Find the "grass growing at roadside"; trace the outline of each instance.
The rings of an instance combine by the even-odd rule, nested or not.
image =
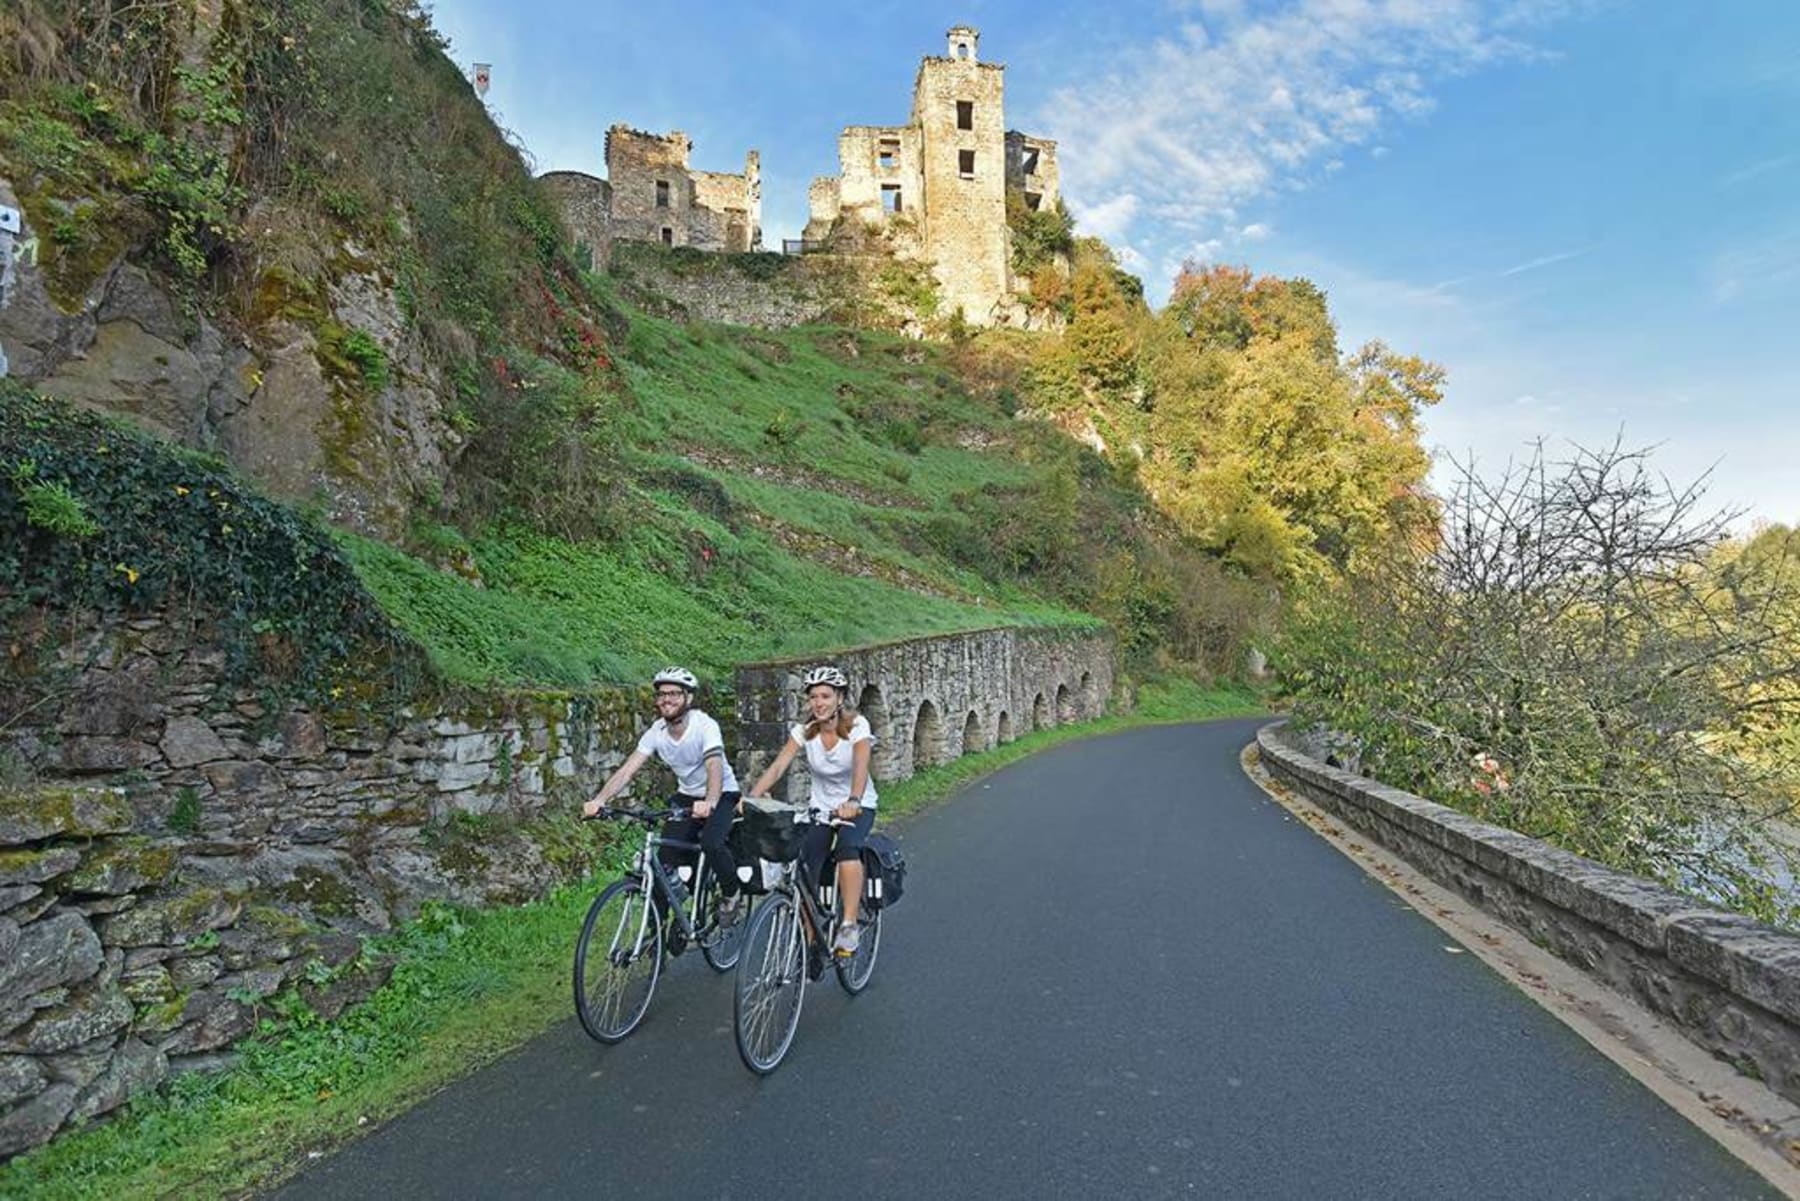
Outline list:
[[[401,960],[389,984],[333,1024],[306,1021],[267,1039],[246,1044],[240,1065],[217,1076],[191,1075],[130,1106],[122,1116],[0,1166],[0,1197],[63,1199],[233,1195],[273,1180],[300,1163],[307,1149],[339,1142],[408,1108],[449,1081],[470,1072],[571,1014],[568,974],[574,939],[595,887],[570,885],[531,905],[480,912],[435,908],[384,943]]]
[[[575,936],[596,884],[568,885],[534,904],[477,913],[435,908],[387,942],[401,960],[389,984],[335,1024],[306,1023],[247,1046],[240,1065],[218,1076],[187,1076],[160,1094],[135,1103],[121,1117],[0,1166],[0,1196],[57,1199],[222,1195],[269,1184],[302,1162],[305,1152],[350,1138],[570,1016],[568,970]],[[1135,713],[1035,733],[882,788],[882,813],[888,819],[919,812],[976,779],[1049,746],[1141,725],[1251,715],[1265,711],[1258,695],[1242,687],[1207,688],[1173,677],[1142,686]]]

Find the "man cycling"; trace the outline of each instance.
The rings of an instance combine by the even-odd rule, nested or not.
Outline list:
[[[690,808],[691,817],[665,823],[663,838],[699,843],[720,893],[719,924],[729,926],[742,916],[744,898],[727,838],[741,796],[734,772],[726,760],[720,726],[710,715],[692,706],[698,681],[690,671],[673,665],[657,672],[652,683],[659,717],[644,733],[633,752],[584,806],[584,814],[592,817],[617,796],[652,755],[662,760],[677,776],[678,790],[666,803]],[[686,854],[666,846],[660,853],[665,867],[673,871]]]

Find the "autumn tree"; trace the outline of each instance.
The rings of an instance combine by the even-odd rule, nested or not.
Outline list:
[[[1177,280],[1174,295],[1142,344],[1151,397],[1144,478],[1156,497],[1198,538],[1247,571],[1283,580],[1316,579],[1347,566],[1359,548],[1373,545],[1396,527],[1429,517],[1421,487],[1430,462],[1418,442],[1418,413],[1441,397],[1442,369],[1373,343],[1341,363],[1324,295],[1306,280],[1257,279],[1241,267],[1188,267]]]

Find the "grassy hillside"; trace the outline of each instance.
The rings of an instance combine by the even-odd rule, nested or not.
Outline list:
[[[451,677],[568,683],[634,677],[664,661],[681,660],[713,673],[747,659],[827,650],[892,638],[1011,624],[1096,624],[1098,619],[1000,571],[981,572],[954,557],[954,548],[979,535],[958,502],[972,494],[1047,486],[1073,448],[1043,463],[1024,452],[1059,435],[1015,422],[995,403],[972,396],[943,365],[941,351],[879,334],[827,328],[774,332],[672,324],[633,314],[622,369],[636,404],[624,426],[624,489],[611,537],[574,540],[510,523],[465,532],[447,524],[419,526],[409,552],[346,534],[339,541],[370,588]],[[432,566],[426,559],[463,563],[462,574]]]

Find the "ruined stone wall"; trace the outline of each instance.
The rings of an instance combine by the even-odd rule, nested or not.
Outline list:
[[[824,322],[844,311],[846,290],[854,281],[854,269],[838,256],[783,256],[767,252],[753,255],[704,255],[692,250],[671,253],[655,248],[620,243],[615,249],[611,271],[622,282],[629,300],[646,311],[677,320],[695,320],[771,329]]]
[[[37,782],[0,788],[0,1158],[43,1141],[65,1125],[109,1110],[177,1070],[220,1065],[230,1046],[254,1027],[262,999],[291,986],[327,1018],[380,985],[386,967],[362,959],[361,936],[411,916],[428,899],[479,905],[523,901],[596,866],[598,830],[574,823],[575,806],[628,754],[650,712],[647,692],[450,697],[387,716],[270,709],[258,694],[220,690],[225,657],[187,627],[150,619],[98,631],[63,657],[72,674],[59,704],[32,711],[0,733],[0,752],[28,765]],[[640,796],[660,792],[669,780],[658,770],[639,786]]]
[[[829,656],[851,679],[850,698],[876,733],[871,770],[876,783],[906,779],[922,769],[1012,741],[1025,733],[1103,716],[1111,699],[1116,669],[1115,647],[1110,633],[1000,629],[922,639],[842,652]],[[803,675],[809,667],[826,659],[815,658],[742,666],[736,676],[740,778],[748,785],[789,738],[789,728],[804,712]],[[804,761],[798,761],[777,793],[795,801],[808,796]]]
[[[839,177],[816,177],[809,186],[808,198],[809,206],[809,219],[801,234],[804,241],[821,242],[828,236],[841,213],[841,182]]]
[[[914,120],[922,132],[922,167],[924,194],[924,249],[941,284],[941,308],[948,313],[961,308],[967,318],[982,324],[1010,292],[1005,209],[1005,125],[1003,107],[1004,67],[967,60],[928,58],[921,64],[915,89]],[[958,129],[958,102],[972,104],[972,130]],[[972,170],[964,170],[964,156],[973,154]]]
[[[572,240],[590,249],[595,269],[604,269],[609,261],[613,239],[612,222],[612,190],[609,182],[581,172],[559,171],[546,174],[539,179],[561,213]]]
[[[1036,197],[1036,204],[1029,206],[1039,209],[1052,209],[1060,198],[1060,172],[1056,156],[1056,144],[1054,140],[1035,137],[1016,131],[1006,133],[1006,190],[1020,192],[1028,198]]]
[[[612,231],[615,238],[663,244],[665,229],[669,231],[667,245],[688,245],[693,192],[688,165],[692,142],[681,130],[659,136],[616,124],[608,130],[605,141],[605,158],[611,190]]]
[[[840,176],[837,195],[838,209],[871,223],[882,222],[887,215],[882,185],[897,187],[900,195],[900,213],[916,218],[924,200],[920,131],[915,127],[851,126],[843,130],[839,140]],[[883,146],[892,150],[890,165],[882,165]]]
[[[692,188],[691,224],[687,244],[701,250],[743,253],[751,249],[750,197],[748,184],[744,176],[694,170],[691,174]]]

